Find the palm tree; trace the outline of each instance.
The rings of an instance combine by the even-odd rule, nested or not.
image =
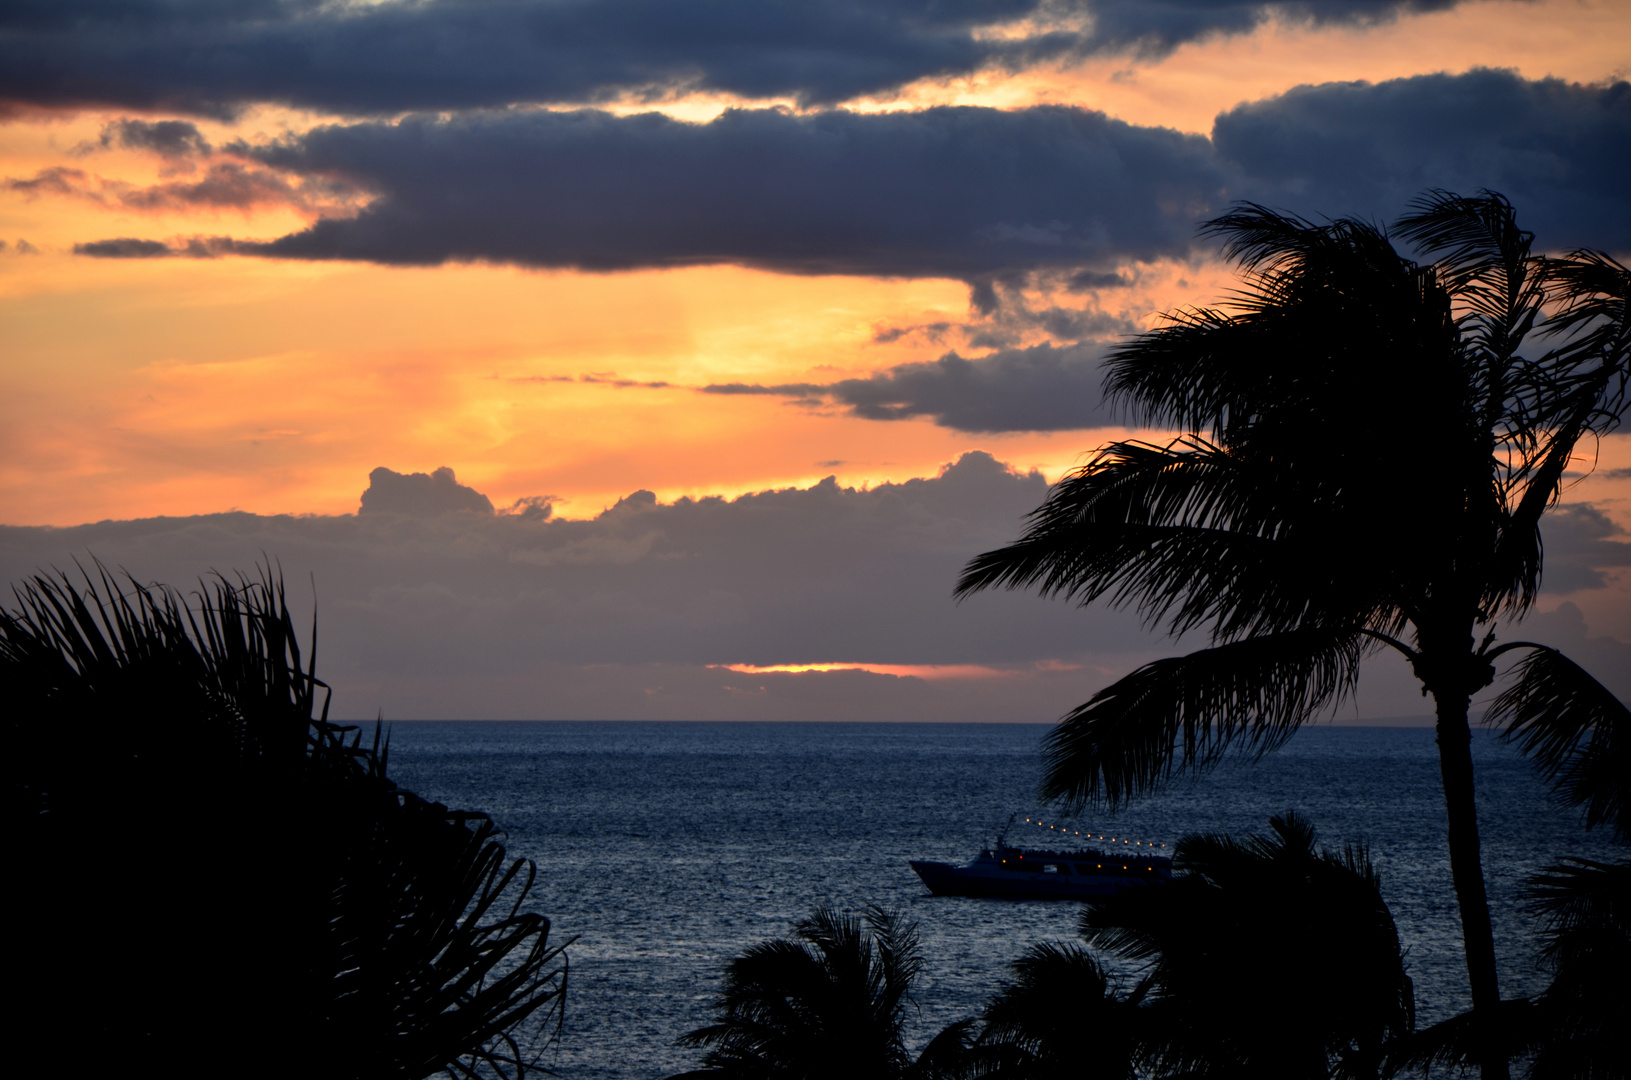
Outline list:
[[[1387,1045],[1413,1029],[1414,1003],[1395,924],[1379,892],[1378,878],[1364,849],[1351,847],[1339,854],[1316,848],[1314,828],[1293,813],[1270,819],[1273,836],[1238,839],[1201,833],[1184,837],[1175,848],[1175,867],[1187,872],[1170,885],[1116,896],[1083,911],[1082,932],[1091,945],[1148,965],[1146,1017],[1140,1022],[1142,1058],[1152,1075],[1198,1079],[1246,1076],[1275,1080],[1378,1077]]]
[[[489,818],[421,800],[390,782],[378,729],[370,747],[356,730],[327,721],[327,689],[303,655],[281,581],[265,571],[259,581],[214,582],[190,605],[170,589],[118,583],[100,566],[97,579],[35,578],[16,590],[18,608],[0,612],[0,696],[6,701],[5,824],[13,933],[8,972],[23,992],[13,1003],[13,1060],[57,1072],[65,1059],[106,1068],[134,1062],[251,1076],[420,1078],[445,1069],[457,1076],[519,1076],[535,1062],[564,989],[564,962],[543,915],[523,910],[535,874],[529,861],[508,861]]]
[[[1562,261],[1538,257],[1504,197],[1433,192],[1419,199],[1398,230],[1438,260],[1422,266],[1399,254],[1383,230],[1359,220],[1316,223],[1249,204],[1206,224],[1246,275],[1231,311],[1192,309],[1112,352],[1105,389],[1136,423],[1184,432],[1165,446],[1130,440],[1109,444],[1054,487],[1018,542],[972,560],[958,584],[958,596],[998,585],[1129,607],[1175,635],[1204,628],[1211,647],[1140,667],[1068,714],[1047,739],[1043,795],[1071,804],[1118,803],[1151,789],[1176,771],[1205,768],[1237,742],[1266,753],[1354,691],[1362,658],[1386,646],[1403,653],[1434,702],[1451,863],[1475,1011],[1491,1022],[1500,1000],[1474,804],[1469,719],[1470,698],[1494,680],[1496,659],[1518,643],[1495,645],[1496,622],[1519,618],[1534,602],[1541,576],[1540,518],[1558,498],[1565,468],[1580,441],[1619,423],[1631,369],[1630,271],[1602,254],[1580,252]],[[1539,326],[1556,343],[1536,359],[1524,355]],[[1481,1063],[1487,1080],[1506,1076],[1506,1062],[1493,1050]]]
[[[935,1037],[914,1061],[903,1043],[903,1027],[910,986],[923,965],[915,926],[898,913],[870,907],[860,919],[822,907],[795,927],[792,938],[757,943],[727,965],[716,1023],[691,1032],[680,1040],[683,1045],[708,1048],[702,1069],[681,1075],[689,1078],[718,1077],[727,1080],[826,1080],[839,1076],[859,1080],[931,1079],[950,1075],[962,1059],[972,1022],[954,1023]]]

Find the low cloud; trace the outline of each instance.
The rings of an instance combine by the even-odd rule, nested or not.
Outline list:
[[[1045,480],[975,451],[934,477],[860,490],[827,480],[807,488],[662,503],[640,490],[589,520],[555,519],[548,499],[522,500],[504,514],[454,477],[375,471],[367,513],[332,516],[263,516],[241,513],[105,522],[68,528],[0,527],[0,572],[9,583],[93,554],[111,566],[186,588],[209,568],[249,568],[267,556],[277,559],[299,604],[314,578],[320,619],[318,672],[334,686],[336,715],[355,718],[520,718],[1053,720],[1141,662],[1188,647],[1145,634],[1128,614],[1040,599],[1028,593],[982,593],[958,605],[949,594],[968,558],[1013,540],[1047,491]],[[1626,694],[1631,671],[1624,644],[1587,633],[1579,610],[1568,604],[1513,631],[1513,635],[1557,642]],[[1405,714],[1422,709],[1406,664],[1370,675],[1371,701],[1396,701]],[[930,670],[997,672],[1001,677],[924,679]],[[811,664],[865,667],[871,670],[770,671]],[[380,496],[399,499],[390,513],[372,505]]]
[[[91,554],[140,576],[188,587],[208,568],[248,568],[267,555],[278,559],[297,596],[314,576],[321,619],[319,669],[334,684],[342,716],[389,716],[722,717],[889,718],[1052,719],[1108,679],[1082,653],[1124,653],[1140,640],[1134,621],[1019,594],[983,594],[959,606],[950,597],[958,572],[971,556],[1012,539],[1047,489],[1040,474],[1014,472],[984,453],[970,453],[936,477],[857,490],[828,480],[808,488],[663,503],[642,490],[586,521],[553,518],[544,499],[519,513],[490,513],[490,501],[452,477],[375,470],[362,514],[334,516],[264,516],[236,513],[50,528],[0,527],[0,568],[8,581]],[[962,699],[958,687],[888,673],[745,673],[707,665],[768,666],[812,663],[1011,666],[1033,673]],[[1089,666],[1042,673],[1035,663],[1049,658]]]
[[[319,4],[295,0],[225,0],[205,5],[133,0],[112,6],[88,0],[9,7],[0,21],[0,102],[49,106],[123,107],[227,117],[254,103],[271,103],[352,115],[501,107],[521,103],[587,104],[629,94],[658,98],[694,91],[827,104],[894,91],[914,81],[1107,53],[1159,56],[1188,41],[1251,31],[1270,18],[1295,23],[1366,25],[1407,12],[1451,8],[1455,0],[999,0],[991,4],[935,3],[924,0],[808,0],[798,5],[726,0],[702,6],[615,0],[575,3],[529,3],[518,0],[427,0],[415,3]]]
[[[279,171],[232,161],[215,161],[197,179],[169,179],[145,187],[94,176],[81,169],[59,166],[42,169],[31,178],[6,178],[0,185],[32,199],[45,195],[82,199],[102,205],[141,211],[252,209],[269,206],[287,206],[307,211],[346,215],[367,196],[346,184],[321,177],[298,178]],[[243,247],[225,238],[219,238],[215,253],[223,254]],[[184,171],[196,173],[196,167]]]
[[[1103,350],[1097,345],[1079,344],[1063,347],[1044,344],[1027,348],[1003,350],[971,360],[951,352],[934,361],[902,364],[864,379],[850,379],[824,384],[714,384],[701,389],[705,394],[777,396],[808,405],[838,405],[860,418],[887,421],[927,417],[942,426],[973,433],[1070,430],[1102,426],[1110,420],[1101,404],[1099,362]]]
[[[1560,506],[1545,517],[1545,573],[1542,586],[1546,592],[1564,594],[1607,586],[1612,571],[1631,567],[1631,540],[1603,511],[1588,503]]]
[[[169,242],[137,238],[123,237],[84,243],[76,243],[73,248],[74,254],[91,257],[115,259],[178,258],[215,258],[235,250],[235,241],[226,237],[192,237]]]
[[[75,244],[73,249],[76,254],[99,258],[122,259],[136,259],[170,257],[178,254],[170,245],[160,241],[125,237]]]

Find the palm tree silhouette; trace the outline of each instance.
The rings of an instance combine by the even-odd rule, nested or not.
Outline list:
[[[13,984],[11,1060],[42,1074],[82,1061],[103,1069],[129,1062],[158,1063],[186,1073],[414,1079],[445,1070],[460,1076],[521,1076],[536,1060],[564,992],[565,962],[543,915],[523,910],[535,874],[530,862],[508,861],[489,818],[421,800],[387,779],[385,747],[327,719],[327,690],[302,652],[280,579],[216,581],[189,603],[171,589],[118,583],[100,566],[97,579],[35,578],[17,589],[18,609],[0,612],[0,696],[8,703],[4,777],[10,912],[14,929],[7,965]]]
[[[1176,636],[1204,627],[1212,646],[1138,668],[1065,716],[1048,738],[1043,794],[1070,804],[1118,803],[1154,787],[1178,769],[1205,768],[1237,741],[1262,754],[1281,745],[1304,723],[1354,692],[1362,657],[1386,645],[1403,653],[1434,702],[1450,854],[1474,1009],[1491,1024],[1500,1001],[1474,805],[1469,720],[1470,697],[1493,682],[1497,657],[1526,643],[1494,644],[1497,621],[1519,618],[1534,602],[1541,576],[1540,517],[1558,498],[1565,470],[1580,440],[1615,427],[1624,411],[1631,364],[1631,272],[1605,255],[1581,251],[1562,261],[1538,257],[1504,197],[1433,192],[1418,200],[1398,231],[1438,260],[1424,267],[1400,255],[1382,229],[1350,218],[1317,224],[1250,204],[1206,224],[1246,275],[1232,311],[1188,310],[1112,352],[1105,389],[1137,423],[1185,432],[1165,446],[1130,440],[1110,444],[1055,486],[1017,543],[972,559],[956,588],[959,596],[999,585],[1130,607]],[[1557,343],[1534,360],[1522,353],[1538,326]],[[1505,1060],[1492,1050],[1481,1063],[1486,1080],[1506,1076]]]
[[[827,1080],[838,1076],[862,1080],[931,1079],[950,1075],[961,1062],[973,1022],[952,1024],[935,1037],[914,1061],[902,1041],[909,988],[923,965],[915,926],[898,913],[871,907],[860,918],[822,907],[795,927],[791,938],[756,943],[727,965],[717,1022],[682,1036],[681,1045],[708,1048],[702,1069],[681,1075],[688,1078],[718,1077],[730,1080]]]
[[[1314,828],[1293,813],[1271,819],[1272,836],[1244,839],[1204,834],[1186,836],[1176,845],[1174,865],[1186,872],[1169,885],[1117,896],[1083,910],[1082,932],[1089,944],[1148,966],[1148,975],[1135,996],[1149,995],[1139,1029],[1142,1065],[1153,1075],[1197,1079],[1248,1076],[1273,1080],[1378,1077],[1387,1045],[1413,1029],[1414,1003],[1397,932],[1365,849],[1350,847],[1340,854],[1316,848]]]

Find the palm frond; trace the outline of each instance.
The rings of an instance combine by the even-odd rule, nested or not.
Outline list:
[[[1317,847],[1313,827],[1293,813],[1271,819],[1272,835],[1242,838],[1202,834],[1182,837],[1173,861],[1187,872],[1168,885],[1113,897],[1083,910],[1081,929],[1088,943],[1144,966],[1151,1011],[1143,1028],[1153,1076],[1377,1076],[1385,1044],[1411,1031],[1414,1021],[1413,987],[1405,972],[1397,930],[1367,860],[1351,846],[1340,853]]]
[[[1582,859],[1567,859],[1528,881],[1529,908],[1543,919],[1543,958],[1553,967],[1553,981],[1534,1003],[1538,1020],[1536,1050],[1531,1075],[1536,1080],[1603,1080],[1631,1076],[1631,1045],[1625,1038],[1625,1017],[1631,1014],[1631,989],[1624,975],[1631,965],[1631,863],[1612,864]]]
[[[1478,340],[1491,349],[1509,357],[1531,330],[1547,288],[1547,264],[1531,255],[1534,234],[1518,227],[1515,209],[1503,195],[1485,189],[1470,197],[1434,188],[1412,201],[1410,210],[1396,225],[1397,234],[1415,243],[1436,260],[1439,272],[1460,302],[1479,315]]]
[[[1494,1052],[1504,1061],[1521,1060],[1533,1050],[1542,1037],[1543,1021],[1534,1003],[1526,998],[1504,1000],[1487,1017],[1474,1011],[1465,1012],[1391,1042],[1386,1055],[1386,1075],[1419,1070],[1430,1075],[1433,1067],[1451,1067],[1463,1070],[1477,1069]]]
[[[960,597],[988,588],[1029,588],[1085,605],[1101,599],[1138,610],[1146,622],[1178,635],[1208,623],[1214,641],[1342,618],[1372,619],[1381,630],[1394,628],[1374,572],[1387,558],[1366,549],[1367,534],[1344,516],[1306,510],[1307,505],[1341,506],[1335,493],[1309,489],[1304,476],[1271,458],[1227,451],[1194,436],[1161,446],[1138,442],[1113,443],[1052,488],[1045,503],[1030,515],[1026,533],[1012,545],[976,556],[965,569],[955,592]]]
[[[415,1078],[446,1069],[458,1075],[520,1077],[538,1061],[564,993],[566,965],[542,915],[523,910],[536,874],[530,861],[508,861],[490,819],[421,801],[388,780],[380,729],[367,747],[359,730],[327,720],[327,689],[300,641],[282,582],[269,566],[255,578],[214,578],[188,600],[170,588],[121,580],[96,563],[92,572],[35,578],[16,587],[17,608],[0,613],[0,691],[15,708],[7,714],[6,807],[17,872],[76,935],[40,935],[17,948],[13,972],[41,990],[21,1009],[40,1046],[56,1050],[70,1038],[90,1057],[125,1055],[133,1046],[155,1059],[234,1062],[251,1046],[263,1071]],[[73,1007],[81,973],[113,967],[143,989],[87,1016]],[[120,922],[141,932],[85,937],[77,928],[100,924],[107,881],[119,882]],[[197,966],[205,956],[222,958],[206,973]]]
[[[1561,308],[1543,330],[1549,335],[1566,339],[1554,354],[1554,364],[1562,369],[1558,381],[1564,394],[1582,386],[1595,393],[1595,407],[1587,426],[1592,433],[1600,435],[1615,430],[1624,414],[1631,389],[1631,269],[1604,253],[1581,249],[1554,263],[1551,275],[1552,292]]]
[[[901,1076],[915,1068],[901,1041],[906,998],[922,963],[916,926],[898,912],[872,907],[858,917],[823,907],[795,926],[792,937],[757,943],[728,963],[714,1023],[683,1035],[681,1045],[708,1049],[699,1075],[745,1078],[834,1075]],[[944,1042],[936,1054],[950,1053]]]
[[[1136,1005],[1122,997],[1100,963],[1080,945],[1044,942],[1034,945],[1011,966],[1013,974],[982,1013],[980,1037],[969,1056],[972,1076],[1022,1080],[1131,1080],[1145,1026]],[[1084,1054],[1084,1033],[1090,1033],[1091,1052]]]
[[[1341,702],[1356,687],[1363,640],[1356,628],[1302,630],[1260,636],[1145,665],[1105,689],[1066,716],[1045,740],[1042,795],[1074,807],[1101,803],[1112,807],[1158,786],[1176,771],[1203,769],[1217,762],[1231,745],[1241,741],[1260,754],[1276,749],[1323,709]]]
[[[919,1054],[916,1060],[904,1075],[909,1080],[960,1080],[970,1074],[970,1052],[976,1037],[976,1021],[970,1018],[952,1023],[935,1035]]]
[[[1552,963],[1576,962],[1604,946],[1622,949],[1631,941],[1631,863],[1614,864],[1570,857],[1529,879],[1526,891],[1529,909],[1543,919],[1545,940],[1541,954]]]
[[[1566,804],[1584,807],[1587,826],[1609,825],[1617,838],[1624,839],[1631,824],[1626,811],[1631,808],[1631,710],[1587,672],[1554,648],[1533,645],[1514,669],[1512,684],[1497,698],[1486,715],[1486,722],[1506,725],[1505,738],[1516,742],[1524,753],[1534,758],[1541,772]]]

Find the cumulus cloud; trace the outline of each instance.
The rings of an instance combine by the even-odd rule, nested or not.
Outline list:
[[[369,487],[362,493],[359,514],[400,514],[418,517],[433,517],[449,513],[465,511],[491,515],[495,512],[493,504],[487,496],[468,486],[458,483],[453,469],[443,466],[430,473],[399,473],[384,467],[375,468],[369,475]]]
[[[1622,538],[1626,535],[1602,510],[1588,503],[1560,506],[1545,518],[1545,576],[1542,584],[1546,592],[1568,594],[1579,590],[1601,588],[1608,584],[1608,574],[1614,570],[1631,566],[1631,541]]]
[[[636,492],[589,520],[565,520],[543,513],[440,512],[487,500],[447,475],[439,490],[464,494],[374,513],[377,494],[414,488],[404,503],[440,486],[434,476],[375,471],[366,513],[337,516],[260,516],[236,513],[50,528],[0,527],[0,568],[7,582],[90,553],[140,576],[187,586],[209,568],[249,567],[265,556],[277,558],[297,595],[314,575],[321,621],[319,667],[336,687],[337,705],[346,716],[461,716],[1051,719],[1092,693],[1141,641],[1134,621],[1013,593],[982,595],[958,606],[949,595],[961,567],[972,555],[1015,538],[1023,515],[1042,501],[1047,485],[1039,474],[1012,471],[985,453],[970,453],[936,477],[857,490],[828,480],[807,488],[661,503],[649,492]],[[980,665],[996,673],[989,679],[939,683],[868,672],[754,674],[713,665],[821,664]]]
[[[1050,431],[1101,427],[1110,419],[1101,403],[1099,364],[1102,348],[1080,343],[1063,347],[1044,344],[1027,348],[999,350],[989,355],[969,360],[952,351],[934,361],[902,364],[864,379],[849,379],[826,384],[715,384],[702,388],[705,393],[729,395],[772,395],[807,404],[833,404],[843,406],[853,415],[872,420],[898,420],[927,417],[942,426],[969,432]]]
[[[1139,663],[1184,647],[1143,633],[1131,616],[1013,593],[982,593],[959,605],[949,596],[961,567],[974,555],[1011,541],[1046,493],[1046,481],[975,451],[931,478],[855,490],[829,479],[810,487],[662,503],[650,491],[637,491],[589,520],[555,519],[547,499],[523,500],[508,513],[485,512],[489,501],[448,475],[439,490],[457,496],[413,502],[406,511],[332,516],[262,516],[240,513],[97,523],[69,528],[0,527],[0,572],[8,582],[93,554],[138,576],[186,587],[208,568],[247,568],[268,555],[278,560],[298,600],[312,577],[319,609],[319,671],[335,687],[337,716],[427,717],[1052,720]],[[1587,666],[1628,694],[1631,665],[1608,667],[1628,646],[1587,632],[1579,611],[1566,604],[1515,633],[1577,649]],[[1373,701],[1396,701],[1405,714],[1420,712],[1420,700],[1405,664],[1372,676]],[[382,471],[370,477],[370,492],[439,489],[435,477]],[[778,673],[764,668],[813,664],[854,665],[862,670]],[[956,677],[927,679],[911,673],[926,666]]]
[[[1002,278],[1047,271],[1088,291],[1124,283],[1119,265],[1190,253],[1197,221],[1244,197],[1301,213],[1393,218],[1426,187],[1504,190],[1548,248],[1631,249],[1631,195],[1619,180],[1631,165],[1631,83],[1592,87],[1487,71],[1304,88],[1224,113],[1210,139],[1124,123],[1089,110],[948,108],[879,114],[735,109],[703,125],[652,114],[621,117],[597,111],[489,113],[324,126],[281,141],[233,149],[302,180],[375,193],[373,201],[267,242],[234,240],[213,250],[274,257],[424,264],[471,260],[603,270],[726,262],[794,273],[951,277],[970,282],[976,308],[995,310]]]
[[[0,22],[0,101],[55,106],[112,106],[227,116],[249,104],[267,102],[355,115],[505,106],[517,103],[590,103],[628,92],[656,96],[695,90],[759,97],[793,97],[807,106],[890,92],[913,81],[1103,52],[1165,53],[1181,43],[1213,35],[1248,32],[1267,19],[1365,24],[1406,12],[1452,7],[1455,0],[1024,0],[809,0],[799,3],[729,0],[698,6],[655,0],[598,0],[573,4],[507,0],[433,0],[371,4],[330,4],[299,0],[229,0],[207,3],[161,0],[25,2],[7,5]]]

